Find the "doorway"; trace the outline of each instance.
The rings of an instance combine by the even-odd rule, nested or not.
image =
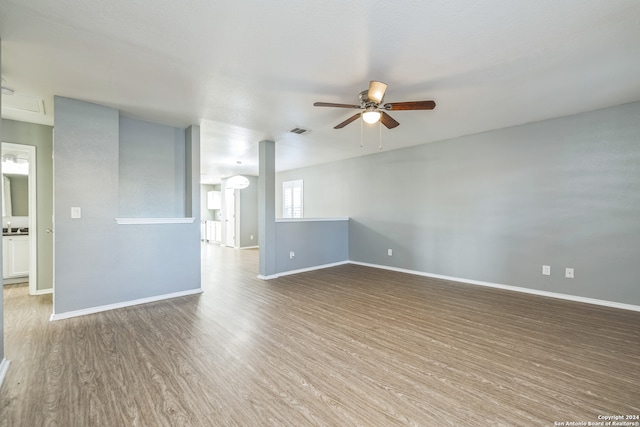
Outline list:
[[[229,247],[236,247],[235,238],[235,230],[236,226],[235,217],[235,188],[225,188],[225,216],[226,232],[225,245]]]
[[[3,176],[2,199],[2,227],[7,230],[3,235],[3,265],[5,270],[3,274],[3,281],[7,275],[9,283],[16,283],[20,281],[24,273],[28,273],[29,295],[37,295],[37,240],[36,215],[37,211],[36,176],[36,147],[34,146],[2,142],[2,170]]]

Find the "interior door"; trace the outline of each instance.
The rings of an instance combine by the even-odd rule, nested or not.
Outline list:
[[[227,188],[225,191],[225,211],[226,233],[226,240],[225,245],[229,247],[235,247],[235,189],[231,188]]]

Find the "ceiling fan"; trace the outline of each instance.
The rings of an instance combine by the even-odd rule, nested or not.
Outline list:
[[[435,108],[435,102],[431,100],[427,101],[416,101],[388,103],[381,105],[387,88],[387,84],[377,81],[370,81],[369,89],[364,91],[359,94],[360,104],[345,104],[321,102],[316,102],[312,105],[320,107],[333,107],[359,109],[363,111],[352,116],[335,126],[334,129],[340,129],[351,123],[361,116],[366,123],[373,124],[379,121],[389,129],[397,127],[400,124],[385,111],[427,110],[431,110]]]

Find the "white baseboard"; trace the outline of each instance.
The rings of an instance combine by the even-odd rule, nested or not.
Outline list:
[[[29,280],[29,276],[23,276],[25,277],[21,277],[13,278],[3,279],[3,285],[7,285],[18,284],[23,283],[28,284]]]
[[[353,264],[399,272],[427,277],[470,284],[495,288],[524,293],[547,297],[609,307],[640,312],[640,306],[616,302],[572,295],[532,289],[508,285],[498,284],[494,283],[456,277],[441,275],[406,269],[382,265],[366,263],[354,261],[348,261]]]
[[[0,362],[0,389],[1,387],[9,367],[10,363],[10,361],[5,358]]]
[[[252,249],[257,249],[260,247],[256,245],[257,246],[252,246],[238,247],[237,249],[243,250]]]
[[[301,269],[293,270],[277,273],[278,276],[284,276],[302,273],[316,270],[334,267],[350,263],[347,261],[341,261],[339,262],[331,263],[322,265],[309,267]]]
[[[301,269],[285,271],[284,272],[280,272],[274,275],[266,276],[259,275],[258,278],[265,280],[275,279],[279,277],[296,274],[317,270],[322,269],[334,267],[350,263],[350,261],[341,261],[339,262],[331,263],[322,265],[314,266]]]
[[[204,289],[200,288],[156,296],[117,303],[83,309],[61,313],[56,313],[52,314],[50,320],[52,321],[87,315],[105,311],[117,309],[131,306],[153,302],[190,295],[202,293]]]
[[[47,288],[49,289],[35,290],[37,291],[33,294],[35,295],[39,295],[52,294],[53,292],[53,288]]]

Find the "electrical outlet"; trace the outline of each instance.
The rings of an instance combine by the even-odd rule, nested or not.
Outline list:
[[[565,271],[565,277],[568,278],[574,278],[574,269],[572,268],[566,268]]]
[[[294,259],[295,257],[295,253],[294,251],[290,251],[290,259]]]
[[[388,249],[388,256],[392,256],[393,254],[393,253],[392,249]]]
[[[542,274],[545,275],[551,275],[551,267],[548,265],[543,265],[542,268]]]
[[[254,235],[250,235],[250,240],[253,240],[254,239]]]

